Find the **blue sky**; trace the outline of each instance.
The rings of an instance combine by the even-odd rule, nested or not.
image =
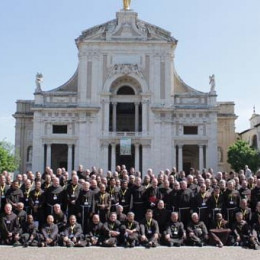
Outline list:
[[[236,122],[236,129],[239,133],[249,127],[249,119],[252,114],[254,104],[256,108],[256,113],[260,113],[260,20],[260,0],[132,0],[132,8],[137,12],[140,19],[159,26],[171,32],[178,41],[175,58],[176,71],[187,84],[201,91],[209,91],[208,76],[214,73],[216,78],[216,88],[219,101],[234,101],[236,105],[236,113],[239,117]],[[0,74],[0,140],[6,139],[14,144],[14,128],[15,122],[12,116],[16,108],[15,101],[19,99],[32,99],[35,86],[35,74],[40,71],[44,76],[43,90],[48,90],[57,87],[67,81],[73,74],[77,66],[77,49],[73,39],[78,37],[82,31],[90,27],[115,18],[115,13],[122,8],[122,0],[0,0]]]

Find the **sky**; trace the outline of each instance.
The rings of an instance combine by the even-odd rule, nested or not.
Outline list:
[[[241,132],[249,128],[249,119],[253,113],[253,107],[255,106],[256,113],[260,113],[260,0],[132,0],[131,7],[137,13],[140,19],[170,31],[178,41],[175,53],[175,63],[176,71],[187,84],[200,91],[208,92],[210,88],[209,83],[209,75],[215,74],[218,101],[235,101],[235,112],[238,117],[236,121],[236,131]],[[38,71],[44,75],[43,90],[50,90],[63,84],[72,76],[76,69],[78,61],[76,44],[74,40],[80,35],[82,31],[96,25],[106,22],[115,18],[116,12],[122,8],[122,0],[0,0],[0,139],[13,143],[15,138],[15,121],[12,116],[16,109],[16,100],[24,99],[28,100],[32,99],[35,88],[35,76]]]

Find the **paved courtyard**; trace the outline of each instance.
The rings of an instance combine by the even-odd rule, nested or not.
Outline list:
[[[58,247],[52,248],[24,248],[0,247],[1,259],[8,260],[14,259],[25,260],[31,259],[35,260],[72,259],[70,260],[83,259],[96,259],[131,260],[159,259],[163,260],[167,258],[170,260],[174,259],[183,260],[191,259],[194,260],[221,260],[225,259],[232,260],[259,259],[260,251],[257,251],[233,247],[231,248],[214,248],[212,247],[196,248],[187,247],[177,248],[160,247],[155,249],[133,248],[135,249],[113,248],[62,248]]]

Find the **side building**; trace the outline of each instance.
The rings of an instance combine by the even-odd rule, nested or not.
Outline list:
[[[250,128],[240,133],[239,134],[239,138],[249,143],[249,145],[255,149],[260,150],[260,115],[255,113],[255,110],[254,112],[250,119]]]
[[[117,164],[125,164],[128,168],[134,166],[136,170],[145,171],[149,168],[153,168],[154,172],[175,166],[180,170],[211,168],[216,172],[229,170],[229,166],[226,162],[226,149],[236,140],[234,102],[218,102],[214,83],[213,81],[209,92],[202,92],[190,87],[182,81],[175,70],[174,55],[177,41],[168,31],[138,19],[137,13],[132,10],[120,10],[116,15],[115,19],[84,31],[76,40],[79,60],[76,72],[68,82],[58,88],[48,91],[43,91],[39,82],[34,94],[35,98],[31,101],[17,100],[17,110],[14,116],[16,120],[16,147],[19,151],[22,160],[20,171],[33,170],[43,171],[46,166],[51,166],[54,170],[59,167],[65,167],[69,172],[81,163],[86,167],[96,166],[108,170],[114,170]]]

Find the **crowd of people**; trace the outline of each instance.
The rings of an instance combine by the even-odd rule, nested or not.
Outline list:
[[[212,169],[200,171],[191,168],[187,174],[183,171],[178,172],[176,168],[168,169],[155,174],[152,169],[148,169],[144,177],[133,168],[128,171],[124,165],[116,167],[115,171],[104,173],[102,169],[84,169],[81,164],[77,171],[72,171],[71,176],[64,168],[60,168],[54,173],[50,167],[46,168],[44,173],[28,171],[24,174],[17,174],[12,181],[7,171],[2,172],[0,176],[0,244],[18,246],[65,246],[69,247],[100,246],[108,247],[123,246],[128,247],[143,246],[147,248],[154,247],[161,245],[178,247],[183,245],[198,246],[210,245],[219,247],[228,246],[240,246],[259,250],[260,240],[260,170],[254,175],[247,166],[238,172],[220,172],[214,173]]]

